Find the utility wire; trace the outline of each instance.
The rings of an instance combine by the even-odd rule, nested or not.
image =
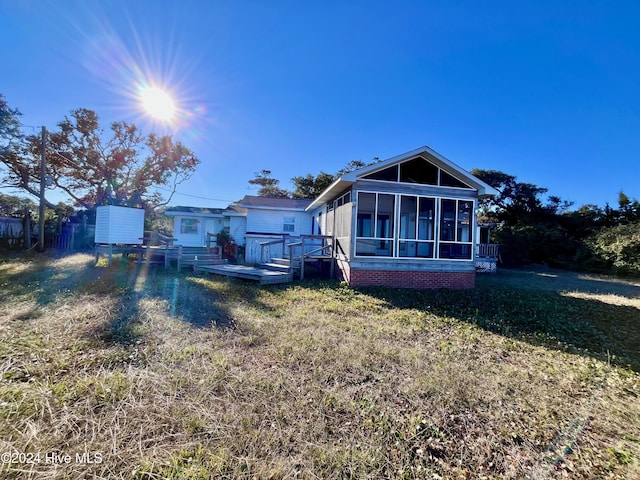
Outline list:
[[[233,202],[236,200],[220,199],[213,198],[181,193],[176,191],[174,194],[183,196],[201,199],[214,201],[229,202]],[[172,190],[165,188],[154,186],[153,188],[160,190],[163,190],[168,192],[172,192]]]

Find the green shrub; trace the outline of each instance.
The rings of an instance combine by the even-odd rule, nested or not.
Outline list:
[[[604,228],[599,231],[589,238],[587,242],[596,256],[603,261],[613,270],[617,273],[624,274],[640,274],[640,222],[627,224]]]

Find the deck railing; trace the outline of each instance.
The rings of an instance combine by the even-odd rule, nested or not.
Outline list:
[[[476,258],[488,258],[497,259],[499,252],[499,244],[476,244],[476,250],[475,254]]]
[[[305,262],[308,259],[331,260],[331,276],[333,276],[334,262],[334,244],[335,240],[333,236],[321,235],[301,235],[300,241],[287,244],[289,251],[289,257],[292,268],[295,262],[300,264],[300,278],[304,279]],[[299,247],[300,253],[296,252]]]
[[[476,272],[480,272],[495,273],[497,270],[497,266],[499,251],[499,244],[477,244],[475,254],[475,266]]]
[[[270,258],[271,255],[271,245],[281,245],[282,256],[286,256],[286,251],[285,247],[286,241],[289,237],[288,235],[283,235],[281,238],[274,240],[260,243],[260,264],[270,259],[265,260],[265,250]]]

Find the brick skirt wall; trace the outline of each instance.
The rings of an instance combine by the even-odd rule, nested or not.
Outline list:
[[[475,287],[475,271],[467,272],[437,271],[409,271],[387,270],[369,270],[351,269],[346,280],[352,287],[381,286],[397,288],[403,288],[420,289],[420,290],[445,288],[452,289],[470,289]]]

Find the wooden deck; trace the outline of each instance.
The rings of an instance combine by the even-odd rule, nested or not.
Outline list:
[[[293,277],[292,273],[265,269],[241,265],[228,265],[214,265],[200,266],[196,267],[197,271],[201,271],[223,276],[257,281],[261,284],[271,284],[288,283],[292,281]]]

